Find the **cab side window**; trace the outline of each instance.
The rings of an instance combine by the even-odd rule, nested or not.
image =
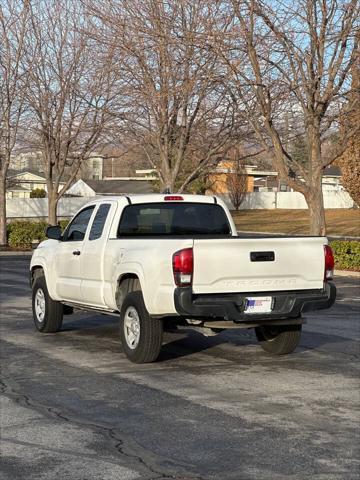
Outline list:
[[[90,206],[81,211],[77,214],[69,225],[66,229],[63,236],[63,241],[81,241],[84,239],[86,231],[88,225],[95,206]]]
[[[92,224],[89,236],[89,240],[93,240],[98,239],[102,236],[103,229],[111,206],[111,204],[103,204],[99,206]]]

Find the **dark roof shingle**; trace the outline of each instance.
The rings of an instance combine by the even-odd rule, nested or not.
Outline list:
[[[140,180],[84,180],[85,183],[94,190],[96,194],[110,195],[129,194],[139,194],[152,193],[154,192],[152,183],[148,181]]]
[[[331,166],[326,167],[323,172],[323,175],[328,176],[340,177],[341,175],[341,171],[339,167],[330,165]]]

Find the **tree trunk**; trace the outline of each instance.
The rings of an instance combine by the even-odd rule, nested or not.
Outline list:
[[[48,194],[48,221],[49,225],[57,225],[57,205],[58,201],[57,196],[55,192],[53,192]]]
[[[322,163],[320,133],[320,122],[319,118],[314,118],[313,123],[309,128],[308,135],[308,139],[310,147],[310,155],[311,173],[308,180],[309,192],[306,197],[306,199],[309,209],[310,231],[310,235],[318,235],[322,236],[326,235],[326,230],[325,215],[322,186],[322,176],[323,172]]]
[[[5,176],[3,176],[5,177],[0,179],[0,246],[3,246],[7,244],[6,219],[6,181]]]
[[[161,187],[160,192],[162,192],[168,189],[170,192],[171,193],[176,193],[174,192],[175,188],[174,181],[172,178],[172,177],[171,173],[167,174],[164,172],[163,171],[163,175],[164,179],[162,183],[161,181]]]
[[[325,212],[324,205],[322,187],[322,177],[320,173],[320,177],[315,179],[314,180],[310,193],[305,196],[308,205],[309,211],[310,235],[316,235],[325,236],[326,234]]]

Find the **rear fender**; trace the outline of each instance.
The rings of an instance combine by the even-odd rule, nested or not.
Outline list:
[[[138,278],[140,285],[140,289],[142,293],[146,309],[147,309],[149,313],[150,305],[150,299],[147,291],[144,273],[140,265],[136,264],[127,264],[124,270],[125,265],[120,265],[122,266],[121,270],[116,271],[114,275],[112,283],[113,287],[113,293],[112,297],[114,302],[113,306],[117,308],[117,301],[118,287],[122,280],[127,276],[133,276]]]

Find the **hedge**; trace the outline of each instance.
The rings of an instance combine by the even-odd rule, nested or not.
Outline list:
[[[335,269],[342,269],[347,270],[360,271],[360,241],[345,241],[337,240],[330,243],[334,254],[335,264]]]
[[[8,224],[7,228],[8,242],[9,246],[13,248],[22,250],[31,249],[33,243],[39,242],[45,239],[45,234],[46,228],[48,224],[44,221],[15,221]],[[63,220],[59,222],[62,229],[64,229],[68,223],[68,220]]]
[[[8,242],[10,246],[15,249],[31,249],[32,243],[35,242],[39,242],[45,239],[45,232],[47,224],[45,221],[14,221],[8,225],[7,229],[8,235]],[[340,241],[332,241],[331,246],[333,250],[335,259],[335,268],[356,271],[360,271],[360,241]],[[63,231],[68,223],[68,220],[63,220],[59,222],[59,223]]]

